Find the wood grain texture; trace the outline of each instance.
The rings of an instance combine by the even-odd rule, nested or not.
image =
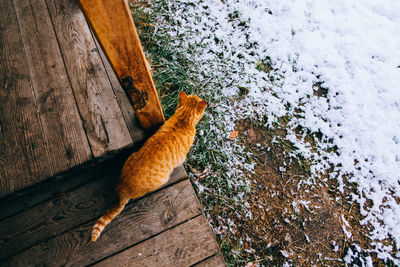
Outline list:
[[[106,160],[100,164],[96,164],[97,162],[91,163],[91,165],[85,168],[80,168],[75,171],[68,171],[65,177],[53,177],[46,180],[46,183],[31,187],[27,190],[0,199],[0,221],[6,218],[19,213],[41,203],[54,197],[55,196],[60,196],[66,192],[90,182],[95,179],[112,173],[116,173],[122,168],[122,163],[126,158],[119,155],[117,156]]]
[[[88,139],[94,156],[97,157],[110,150],[119,149],[131,143],[132,141],[111,85],[106,73],[87,23],[78,5],[77,1],[65,0],[46,0],[61,50],[64,61],[83,122]]]
[[[91,34],[94,38],[97,49],[99,53],[107,74],[112,86],[126,123],[134,143],[138,140],[142,140],[145,139],[145,133],[139,124],[135,113],[132,107],[126,94],[122,88],[120,83],[113,70],[110,64],[97,40],[94,34]]]
[[[219,254],[216,255],[211,257],[201,262],[194,265],[192,266],[197,267],[225,267],[226,265],[224,261],[223,256]]]
[[[14,216],[8,218],[0,222],[0,244],[5,244],[0,246],[0,259],[12,255],[30,247],[50,237],[72,228],[77,224],[80,224],[93,218],[101,216],[101,211],[111,203],[115,186],[116,176],[110,175],[100,180],[82,187],[73,192],[67,193]]]
[[[56,37],[46,4],[43,0],[14,0],[15,7],[21,31],[22,38],[26,52],[29,69],[34,91],[37,101],[37,106],[41,121],[50,159],[50,168],[53,175],[85,162],[92,158],[92,154],[88,142],[65,68]]]
[[[0,1],[0,198],[29,185],[40,181],[42,178],[52,174],[50,163],[48,156],[45,139],[42,131],[41,124],[36,108],[36,101],[29,75],[29,70],[21,37],[16,14],[12,0]]]
[[[169,230],[157,236],[147,240],[99,263],[94,265],[99,267],[128,266],[161,266],[165,267],[169,266],[173,267],[178,266],[189,266],[218,252],[218,247],[213,235],[204,215],[201,215]]]
[[[147,92],[148,100],[143,108],[139,108],[136,113],[141,124],[144,129],[153,130],[159,127],[164,121],[164,117],[155,87],[142,49],[138,35],[131,16],[127,1],[123,0],[80,0],[81,7],[87,19],[92,27],[112,66],[119,80],[128,77],[133,77],[134,86],[142,92]],[[131,93],[131,100],[136,98]],[[112,6],[112,12],[109,11]]]
[[[88,163],[66,171],[62,173],[46,179],[46,183],[40,183],[6,197],[0,198],[0,220],[4,219],[52,198],[59,195],[90,182],[100,177],[113,173],[118,173],[121,169],[124,163],[129,156],[140,148],[144,140],[131,146],[129,146],[117,151],[113,151],[93,160],[88,162]],[[184,176],[187,176],[183,168],[182,168]],[[176,173],[176,170],[181,170],[178,168],[173,172]]]
[[[119,173],[119,169],[104,177],[100,177],[95,181],[78,188],[70,192],[62,193],[46,202],[42,203],[20,213],[0,221],[0,260],[15,254],[41,242],[51,237],[66,231],[80,224],[101,216],[109,206],[112,201],[114,189],[116,184]],[[171,175],[170,179],[165,186],[181,180],[187,176],[182,166],[178,166]]]

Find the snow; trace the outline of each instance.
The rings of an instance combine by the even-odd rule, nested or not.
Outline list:
[[[290,253],[284,250],[282,250],[280,251],[282,255],[286,258],[289,258],[290,254]]]
[[[347,237],[347,238],[351,240],[352,235],[350,231],[346,228],[349,227],[350,227],[350,225],[348,221],[347,221],[343,215],[341,217],[344,224],[345,225],[342,225],[343,232],[344,232]]]
[[[390,237],[400,247],[400,206],[396,200],[400,194],[400,0],[371,1],[284,0],[280,1],[262,0],[222,1],[204,0],[199,2],[192,0],[176,0],[168,2],[175,24],[169,28],[172,36],[183,34],[188,38],[175,44],[188,50],[187,55],[197,63],[198,69],[193,71],[204,84],[204,95],[211,99],[219,99],[219,103],[213,110],[210,121],[213,125],[208,134],[215,136],[215,143],[210,142],[210,147],[222,146],[228,155],[240,149],[235,142],[221,144],[219,136],[228,136],[233,131],[235,119],[268,116],[267,126],[271,126],[279,117],[286,116],[290,118],[287,139],[294,143],[300,153],[305,157],[313,160],[312,172],[315,176],[333,166],[330,178],[338,180],[340,190],[344,191],[349,182],[357,184],[357,191],[352,194],[352,201],[359,203],[364,219],[359,223],[372,225],[373,231],[369,234],[379,258],[392,260],[400,265],[400,259],[391,246],[378,242]],[[298,126],[323,135],[318,143],[318,153],[312,152],[304,139],[299,139],[292,130]],[[235,167],[227,175],[231,187],[245,184],[236,178],[241,175],[240,168],[253,169],[245,163],[244,157],[231,157]],[[249,88],[249,94],[234,103],[220,100],[233,98],[237,95],[239,87]],[[317,83],[328,89],[326,97],[315,95],[314,90]],[[272,72],[266,73],[257,68],[267,63],[273,68]],[[372,201],[372,208],[365,205],[367,199]],[[348,227],[343,225],[343,229],[349,237]],[[328,151],[334,147],[338,153]]]

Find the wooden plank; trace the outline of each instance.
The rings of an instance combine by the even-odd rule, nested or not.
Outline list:
[[[201,215],[185,223],[171,229],[126,250],[99,263],[94,265],[99,267],[116,266],[161,266],[165,267],[169,266],[173,267],[178,266],[189,266],[218,252],[218,247],[213,235],[204,215]]]
[[[118,102],[120,106],[122,112],[127,126],[131,135],[134,144],[137,140],[141,140],[145,139],[145,133],[140,126],[135,113],[132,107],[126,94],[122,88],[121,85],[104,53],[95,36],[93,35],[96,45],[98,51],[112,86]]]
[[[219,254],[216,255],[211,257],[201,262],[194,265],[192,266],[199,267],[225,267],[226,265],[224,261],[223,256]]]
[[[100,260],[107,256],[114,254],[124,249],[185,221],[197,216],[201,214],[201,209],[193,189],[189,181],[186,179],[172,186],[167,187],[146,197],[129,204],[120,215],[115,218],[112,223],[108,225],[97,242],[90,242],[90,235],[95,219],[60,235],[43,242],[26,250],[21,253],[6,259],[0,263],[1,266],[62,266],[67,265],[82,266],[90,264]]]
[[[85,19],[76,1],[64,0],[46,0],[61,50],[65,64],[72,87],[90,144],[92,152],[95,157],[99,156],[110,150],[118,149],[131,143],[132,141],[114,93],[97,50],[92,36]]]
[[[26,52],[29,69],[35,95],[38,102],[37,106],[41,121],[51,163],[50,165],[51,173],[55,174],[81,164],[91,159],[92,155],[88,142],[76,104],[69,80],[60,51],[48,11],[46,4],[43,0],[15,0],[15,7],[21,31],[22,38]],[[32,185],[33,181],[25,184],[25,186]],[[20,179],[16,177],[12,179]],[[47,177],[40,177],[44,179]]]
[[[90,182],[96,178],[106,175],[113,172],[116,173],[118,168],[108,162],[100,167],[96,165],[88,167],[83,170],[77,170],[77,173],[73,172],[69,174],[70,177],[65,177],[60,179],[52,177],[47,180],[45,184],[35,186],[26,191],[21,192],[17,194],[13,194],[8,197],[0,199],[0,221],[8,217],[12,216],[50,199],[56,196],[61,196],[66,192]],[[119,164],[114,160],[108,160],[113,162]],[[56,181],[47,181],[50,179]]]
[[[29,70],[21,37],[16,14],[12,0],[4,0],[0,2],[0,197],[8,195],[30,184],[40,181],[42,177],[46,177],[52,173],[47,151],[46,144],[41,127],[40,120],[36,108],[36,102],[29,76]]]
[[[75,224],[84,222],[101,215],[102,208],[107,206],[112,201],[115,176],[110,175],[97,182],[82,187],[75,191],[66,194],[34,207],[21,213],[6,219],[0,222],[0,239],[6,246],[0,246],[0,258],[4,258],[17,253],[63,231],[72,228]]]
[[[136,31],[128,5],[127,0],[80,0],[81,7],[87,19],[92,27],[112,66],[118,78],[122,83],[125,91],[129,97],[140,122],[143,128],[149,130],[157,129],[164,121],[164,117],[155,87]]]
[[[94,182],[90,183],[70,192],[62,193],[57,197],[33,207],[7,219],[0,221],[0,244],[8,244],[5,246],[0,246],[0,259],[4,258],[17,253],[53,236],[66,231],[80,224],[101,216],[109,206],[112,201],[113,193],[120,169],[116,171],[104,177],[100,177]],[[174,183],[186,177],[186,173],[181,165],[173,172],[167,185]]]
[[[131,154],[137,150],[139,146],[132,146],[119,150],[116,155],[112,155],[112,153],[107,154],[107,157],[97,158],[93,161],[89,162],[86,166],[70,169],[64,173],[46,179],[46,183],[38,184],[27,189],[0,199],[0,220],[4,219],[52,198],[63,194],[63,193],[88,183],[97,178],[112,173],[117,173],[121,170],[122,165]]]

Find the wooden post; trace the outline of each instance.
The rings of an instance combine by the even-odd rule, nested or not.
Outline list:
[[[145,130],[150,131],[156,130],[165,121],[156,89],[146,62],[145,56],[134,24],[128,4],[126,0],[79,0],[83,12],[88,22],[94,31],[110,63],[129,99],[141,125]]]

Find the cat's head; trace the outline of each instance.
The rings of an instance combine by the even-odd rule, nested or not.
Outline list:
[[[190,116],[190,120],[196,125],[201,118],[203,117],[205,109],[207,105],[207,102],[199,97],[195,95],[187,95],[185,92],[181,91],[179,95],[179,101],[177,109],[179,109],[184,110],[187,115]]]

